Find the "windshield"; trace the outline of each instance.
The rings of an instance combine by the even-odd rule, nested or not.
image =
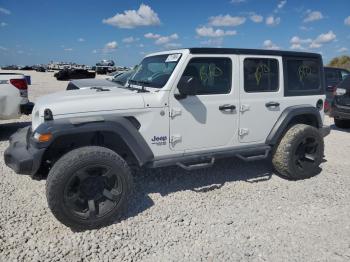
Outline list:
[[[137,66],[136,73],[129,79],[129,83],[148,87],[157,88],[162,88],[166,84],[177,64],[182,54],[168,54],[166,55],[160,55],[148,57],[144,58],[140,65]]]

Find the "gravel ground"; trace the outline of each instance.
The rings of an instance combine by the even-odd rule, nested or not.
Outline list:
[[[52,260],[79,261],[83,260],[94,261],[100,260],[127,261],[320,261],[350,261],[350,163],[349,158],[350,146],[349,131],[337,129],[332,126],[332,134],[326,138],[325,162],[321,165],[323,170],[318,176],[302,181],[288,181],[275,175],[269,161],[246,163],[237,159],[226,159],[217,162],[213,168],[191,172],[187,172],[177,168],[170,168],[141,172],[135,176],[135,195],[125,215],[121,221],[103,229],[76,233],[59,223],[50,212],[47,206],[45,195],[45,181],[33,181],[29,177],[17,175],[4,164],[2,155],[8,144],[8,136],[20,127],[29,124],[30,118],[24,117],[16,121],[0,121],[0,261],[35,261]],[[32,102],[40,95],[64,89],[67,83],[54,81],[51,73],[41,73],[31,72],[33,84],[30,88],[30,95]],[[331,125],[331,119],[325,120]]]

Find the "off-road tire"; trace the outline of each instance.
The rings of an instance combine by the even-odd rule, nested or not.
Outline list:
[[[65,154],[57,161],[49,172],[46,184],[46,195],[49,207],[54,215],[60,222],[76,231],[79,231],[98,228],[106,226],[118,220],[127,204],[127,200],[132,190],[132,178],[130,170],[125,160],[112,150],[103,147],[93,146],[88,146],[72,150]],[[82,219],[71,212],[68,205],[64,203],[65,198],[64,197],[66,187],[74,174],[83,168],[90,167],[90,166],[99,165],[107,166],[111,170],[117,170],[118,184],[120,183],[122,189],[120,194],[118,194],[119,201],[107,214],[102,217],[95,217],[92,219]],[[96,186],[92,182],[92,187]]]
[[[348,120],[338,119],[334,118],[334,122],[336,127],[341,128],[350,128],[350,120]]]
[[[275,169],[280,175],[289,179],[295,180],[309,178],[319,173],[320,171],[319,165],[321,164],[323,158],[324,152],[324,143],[323,138],[318,130],[314,127],[308,125],[302,124],[297,124],[289,128],[289,129],[284,135],[275,149],[272,156],[272,162]],[[315,151],[315,161],[311,164],[307,162],[307,168],[303,168],[299,165],[296,154],[300,148],[301,143],[307,138],[315,141],[318,145]]]

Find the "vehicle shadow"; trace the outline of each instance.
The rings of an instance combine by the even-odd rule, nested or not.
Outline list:
[[[266,160],[250,162],[245,162],[237,158],[219,159],[212,168],[191,171],[187,171],[177,167],[172,167],[153,169],[144,169],[140,170],[134,174],[134,191],[129,203],[127,212],[120,218],[123,220],[136,216],[140,213],[148,209],[155,204],[148,194],[159,193],[162,197],[175,192],[190,190],[199,194],[215,190],[220,190],[227,182],[243,181],[249,183],[257,183],[269,181],[273,174],[273,169],[270,161]],[[115,222],[117,224],[120,220]]]
[[[350,133],[350,128],[340,128],[335,126],[335,124],[333,124],[330,126],[331,130],[340,131]]]
[[[31,122],[12,122],[14,123],[9,123],[1,124],[0,122],[0,142],[8,140],[12,134],[14,134],[18,129],[23,128],[31,124]]]

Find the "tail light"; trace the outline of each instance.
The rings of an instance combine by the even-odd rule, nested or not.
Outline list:
[[[28,88],[27,81],[24,79],[11,79],[10,82],[13,85],[18,89],[21,90],[27,90]]]
[[[328,101],[326,100],[325,99],[324,106],[324,111],[327,112],[330,110],[330,105]]]

